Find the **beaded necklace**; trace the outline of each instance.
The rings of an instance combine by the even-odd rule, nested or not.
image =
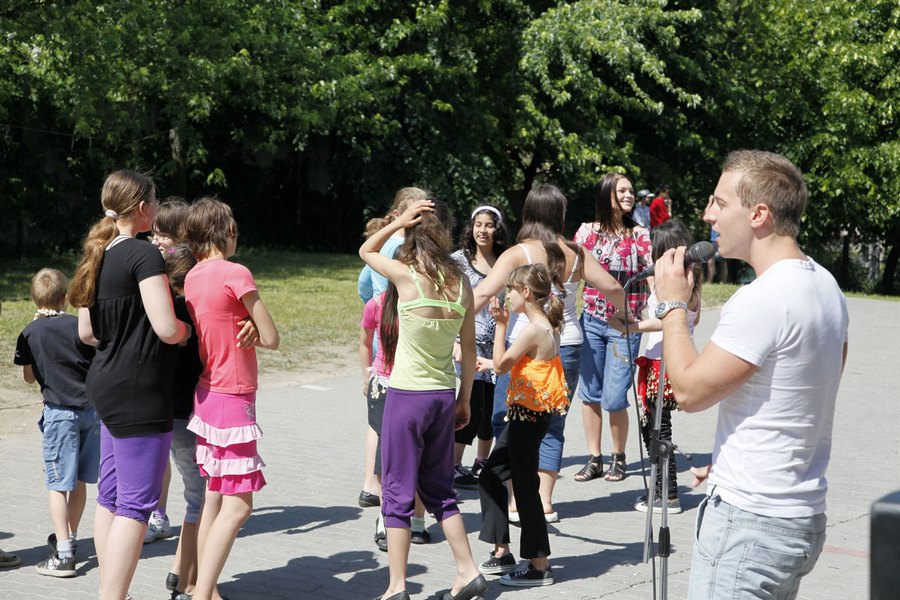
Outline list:
[[[35,313],[33,321],[41,317],[48,317],[48,318],[66,314],[65,311],[61,311],[52,309],[43,308],[39,308]]]

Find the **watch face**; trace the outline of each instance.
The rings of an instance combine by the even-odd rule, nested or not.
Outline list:
[[[668,303],[664,302],[658,305],[655,310],[655,317],[660,318],[666,314],[668,307]]]

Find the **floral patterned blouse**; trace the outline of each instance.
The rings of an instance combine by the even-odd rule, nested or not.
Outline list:
[[[489,311],[489,307],[486,305],[481,311],[475,314],[475,332],[476,352],[477,356],[490,359],[493,357],[493,345],[496,326],[495,322]],[[463,250],[459,250],[451,254],[451,258],[455,261],[469,281],[473,289],[484,280],[486,276],[477,270],[466,257]],[[476,372],[474,379],[494,382],[494,374],[491,370],[483,372]],[[504,298],[501,293],[501,303]],[[459,371],[459,364],[456,369]]]
[[[594,223],[582,223],[574,237],[574,242],[593,254],[600,263],[620,284],[624,285],[628,279],[652,265],[651,243],[648,230],[637,226],[624,235],[599,231]],[[583,291],[584,311],[593,316],[602,320],[606,320],[617,311],[597,289],[585,284]],[[649,291],[646,281],[632,286],[626,298],[632,315],[639,316],[647,302]]]

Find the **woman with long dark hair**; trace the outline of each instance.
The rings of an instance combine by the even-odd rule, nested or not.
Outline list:
[[[476,488],[478,474],[490,451],[493,439],[491,422],[495,381],[492,362],[495,322],[486,306],[475,317],[476,353],[476,374],[472,385],[470,422],[464,428],[456,432],[455,458],[456,470],[454,484],[456,488]],[[491,204],[479,204],[473,211],[460,237],[459,249],[451,255],[469,281],[474,290],[490,272],[498,257],[507,247],[507,227],[499,207]],[[463,467],[461,462],[466,446],[471,445],[478,438],[475,460],[471,469]],[[459,344],[454,345],[454,357],[459,360]]]
[[[632,334],[628,338],[608,326],[608,320],[621,306],[611,304],[605,291],[586,284],[583,290],[583,310],[581,319],[584,335],[578,388],[582,403],[583,422],[590,458],[588,462],[574,477],[575,481],[586,482],[604,475],[601,450],[602,411],[606,410],[609,414],[613,450],[609,470],[605,475],[606,481],[621,481],[626,475],[625,447],[628,431],[627,392],[633,380],[632,366],[640,344],[640,333]],[[630,215],[635,200],[633,187],[629,179],[618,173],[608,173],[597,186],[595,204],[595,222],[581,224],[573,240],[586,250],[621,284],[651,265],[651,245],[648,231],[634,222]],[[639,316],[647,301],[648,291],[645,281],[628,291],[628,315]]]

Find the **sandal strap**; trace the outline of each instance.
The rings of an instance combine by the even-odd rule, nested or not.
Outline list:
[[[602,461],[602,456],[592,456],[588,462],[573,478],[575,481],[584,482],[592,480],[603,476],[604,472]]]
[[[610,467],[606,475],[606,481],[620,481],[624,479],[626,474],[626,457],[625,453],[613,453],[611,458]]]

